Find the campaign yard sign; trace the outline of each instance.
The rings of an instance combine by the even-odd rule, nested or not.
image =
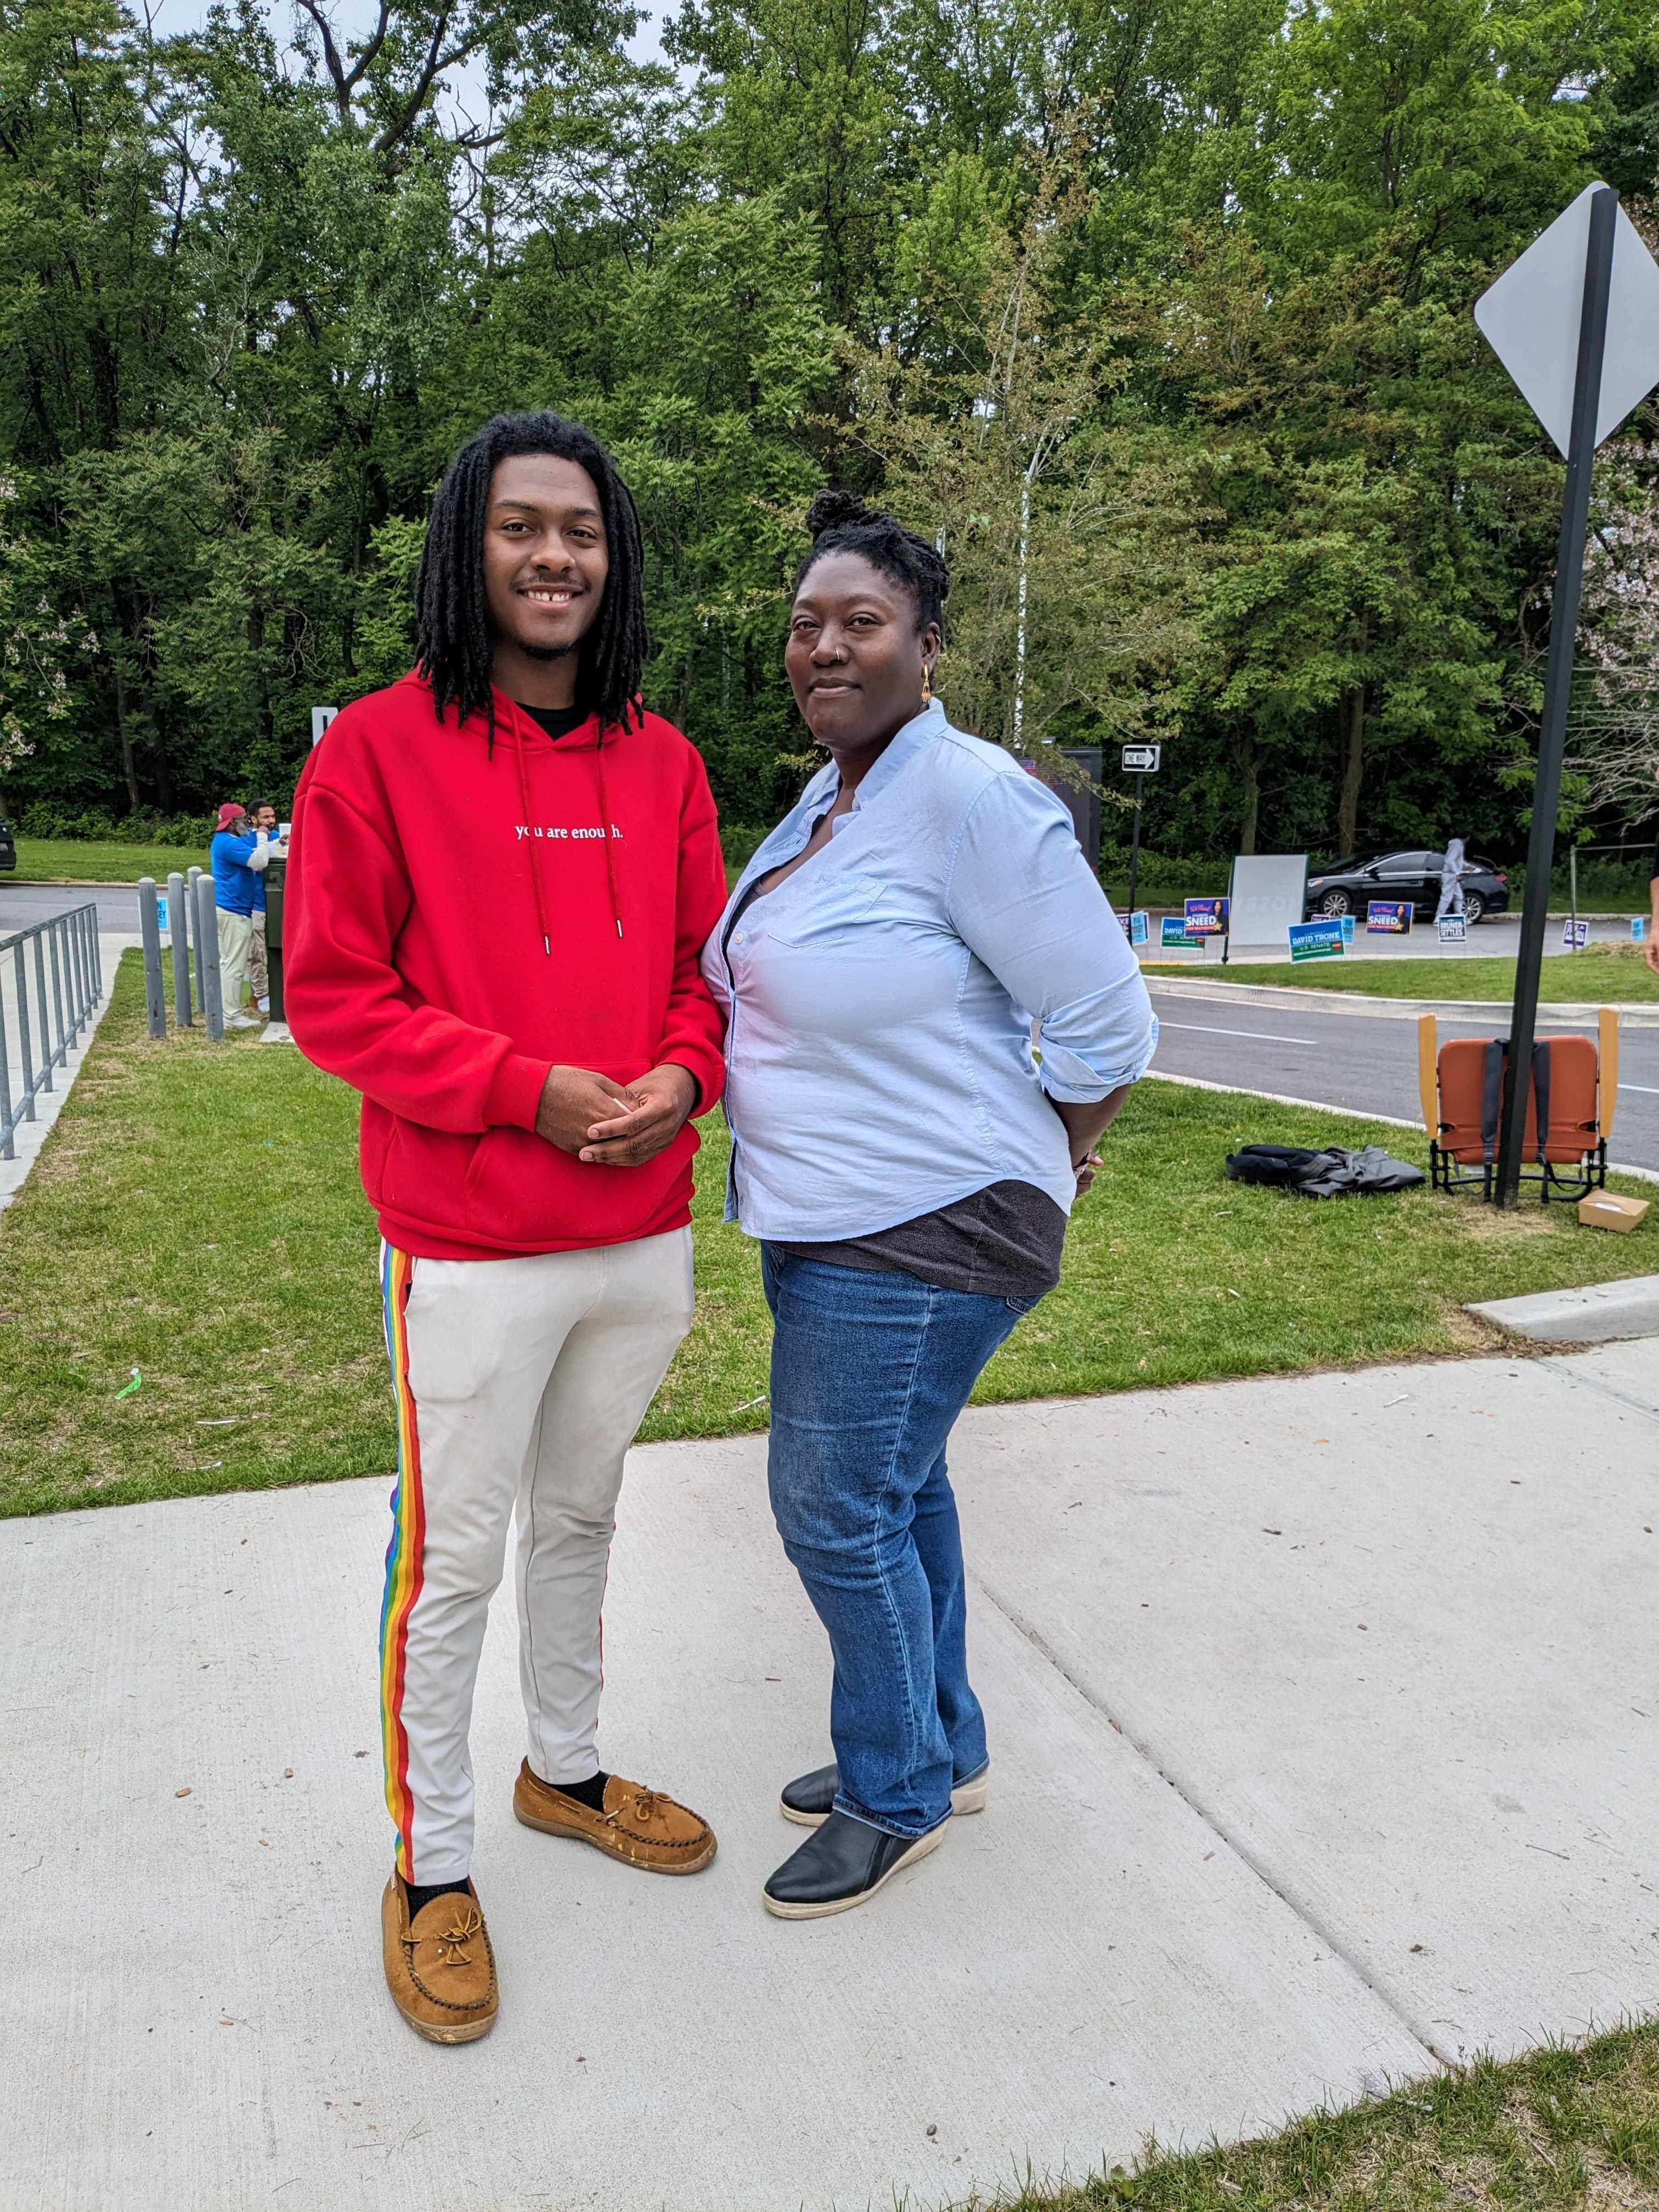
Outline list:
[[[1632,918],[1630,925],[1630,934],[1632,941],[1639,942],[1644,939],[1646,933],[1646,918],[1638,916]]]
[[[1183,918],[1166,915],[1161,918],[1160,931],[1160,944],[1163,948],[1203,944],[1202,937],[1188,935]]]
[[[1589,940],[1589,926],[1587,920],[1573,920],[1570,918],[1564,922],[1562,942],[1565,949],[1586,949]]]
[[[165,933],[169,930],[168,896],[165,894],[158,894],[155,900],[155,905],[158,932]]]
[[[1462,943],[1467,941],[1467,921],[1465,917],[1447,915],[1439,917],[1437,923],[1438,941],[1443,944]]]
[[[1342,956],[1345,952],[1346,939],[1340,918],[1331,918],[1291,925],[1288,931],[1291,956],[1293,962],[1313,958]]]
[[[1414,907],[1410,901],[1374,901],[1368,902],[1366,927],[1367,933],[1406,934],[1411,931]]]
[[[1135,910],[1125,916],[1125,925],[1132,946],[1146,945],[1149,937],[1149,915],[1146,910]]]
[[[1225,897],[1189,898],[1184,902],[1185,929],[1189,937],[1199,938],[1227,933],[1230,901]]]
[[[1340,926],[1345,946],[1353,945],[1356,929],[1355,919],[1352,914],[1340,916]]]

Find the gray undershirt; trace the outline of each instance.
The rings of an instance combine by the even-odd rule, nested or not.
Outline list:
[[[1006,1297],[1036,1297],[1054,1289],[1059,1279],[1067,1215],[1048,1194],[1021,1180],[1002,1180],[951,1205],[865,1237],[824,1243],[789,1243],[781,1248],[794,1255],[870,1271],[903,1272],[938,1288]]]

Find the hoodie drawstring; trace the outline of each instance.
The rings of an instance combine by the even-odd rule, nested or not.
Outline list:
[[[550,957],[550,942],[541,873],[535,857],[537,842],[531,820],[531,799],[523,732],[514,727],[514,749],[522,811],[526,830],[526,841],[538,930],[545,955]],[[603,757],[605,735],[601,726],[596,744],[598,789],[609,895],[616,931],[620,940],[623,936],[612,847],[613,830],[609,810]]]
[[[604,836],[608,887],[617,933],[620,940],[623,936],[612,848],[613,828],[608,805],[604,763],[604,731],[602,724],[599,732],[596,755],[601,824]]]
[[[531,820],[531,803],[523,733],[515,728],[514,734],[521,805],[526,830],[526,847],[538,927],[545,955],[550,957],[550,945],[540,871],[535,859],[536,842]]]

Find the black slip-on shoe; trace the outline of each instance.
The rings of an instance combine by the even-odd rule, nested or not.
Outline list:
[[[834,1763],[799,1777],[785,1786],[779,1802],[785,1818],[800,1826],[816,1826],[821,1824],[832,1810],[839,1786],[838,1766]],[[983,1811],[988,1797],[988,1765],[974,1776],[952,1788],[951,1812],[957,1816]]]
[[[845,1814],[833,1811],[817,1826],[814,1832],[764,1884],[763,1904],[776,1917],[796,1919],[825,1917],[852,1909],[869,1899],[896,1874],[934,1850],[943,1837],[944,1823],[915,1839],[891,1835]]]

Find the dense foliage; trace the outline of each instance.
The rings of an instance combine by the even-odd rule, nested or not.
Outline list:
[[[780,674],[784,597],[806,500],[830,479],[874,491],[947,545],[957,578],[942,692],[959,720],[1007,743],[1164,738],[1166,771],[1149,791],[1150,841],[1188,854],[1467,836],[1505,857],[1517,851],[1548,617],[1559,466],[1469,319],[1479,289],[1595,174],[1620,185],[1643,221],[1659,148],[1659,28],[1648,0],[683,0],[657,64],[630,59],[625,0],[381,0],[378,25],[346,41],[321,0],[300,0],[291,45],[250,0],[170,40],[108,0],[0,0],[0,764],[10,806],[63,815],[198,812],[230,791],[291,787],[314,702],[343,701],[401,672],[410,656],[410,588],[426,505],[447,452],[492,409],[545,404],[585,417],[618,449],[645,516],[655,647],[647,694],[702,746],[729,820],[765,822],[795,788],[806,749]],[[1619,497],[1589,601],[1619,632],[1605,658],[1628,665],[1652,471],[1640,416],[1607,473]],[[1030,541],[1022,684],[1018,546]]]

